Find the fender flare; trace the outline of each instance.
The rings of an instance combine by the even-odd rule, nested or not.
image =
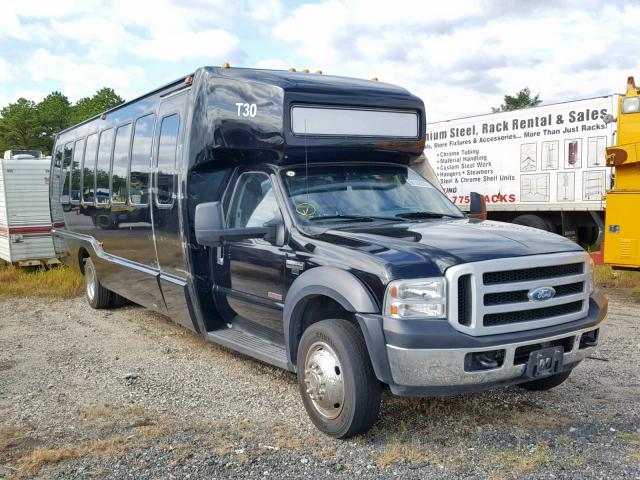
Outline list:
[[[296,371],[295,367],[297,351],[297,329],[299,325],[297,319],[305,307],[308,299],[315,296],[323,296],[331,298],[341,305],[345,310],[355,313],[379,313],[380,309],[374,298],[365,286],[356,276],[349,272],[335,267],[322,266],[310,269],[301,274],[292,284],[288,291],[284,304],[283,319],[283,325],[288,366],[290,371]]]

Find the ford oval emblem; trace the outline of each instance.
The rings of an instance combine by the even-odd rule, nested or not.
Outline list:
[[[528,292],[528,298],[533,301],[542,301],[550,299],[554,297],[556,293],[555,289],[552,287],[539,287],[534,289],[533,289]]]

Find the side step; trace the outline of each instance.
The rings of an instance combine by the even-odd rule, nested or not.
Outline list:
[[[222,329],[211,331],[207,333],[207,338],[211,341],[218,344],[283,369],[288,369],[286,351],[284,346],[273,343],[263,338],[241,330],[232,328],[222,328]]]

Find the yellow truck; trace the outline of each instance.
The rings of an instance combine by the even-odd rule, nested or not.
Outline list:
[[[614,268],[640,270],[640,102],[640,88],[636,87],[634,77],[628,77],[626,94],[620,97],[618,103],[618,115],[616,145],[606,148],[606,158],[607,166],[614,167],[615,172],[613,189],[606,193],[606,217],[604,252],[604,262]]]

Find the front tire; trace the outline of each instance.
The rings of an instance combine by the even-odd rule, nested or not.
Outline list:
[[[111,292],[100,284],[94,263],[90,257],[85,259],[84,268],[85,294],[88,302],[91,307],[95,309],[104,309],[109,307],[111,303]]]
[[[564,382],[571,374],[572,370],[568,370],[548,377],[533,381],[520,384],[518,385],[522,388],[533,391],[544,391],[549,390],[558,386]]]
[[[336,438],[348,438],[368,431],[376,420],[380,405],[380,384],[374,373],[363,336],[356,325],[343,319],[332,319],[318,322],[310,326],[301,337],[297,355],[298,383],[305,408],[315,426],[324,433]]]

